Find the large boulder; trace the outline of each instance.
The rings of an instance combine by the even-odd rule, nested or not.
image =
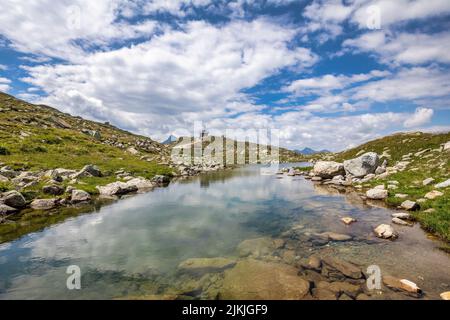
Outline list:
[[[314,166],[313,171],[314,175],[323,178],[332,178],[336,176],[342,175],[345,173],[343,164],[337,162],[329,161],[318,161]]]
[[[220,299],[227,300],[299,300],[304,298],[308,295],[310,286],[308,281],[297,275],[298,271],[295,267],[277,263],[267,262],[251,259],[247,259],[238,262],[234,268],[225,271],[223,283],[219,295]]]
[[[350,175],[357,178],[362,178],[369,174],[374,174],[379,165],[379,158],[378,154],[373,152],[368,152],[357,158],[345,161],[344,162],[344,169],[347,175]]]
[[[0,195],[0,203],[2,203],[8,206],[15,208],[21,208],[26,206],[26,201],[22,194],[17,191],[13,190],[13,191],[6,192]]]

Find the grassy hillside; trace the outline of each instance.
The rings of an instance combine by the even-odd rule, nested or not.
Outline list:
[[[450,178],[450,151],[442,151],[442,145],[450,140],[450,133],[434,134],[417,132],[396,134],[372,141],[353,149],[342,152],[334,155],[334,160],[339,162],[353,158],[365,152],[376,152],[388,161],[388,166],[393,166],[401,161],[409,162],[405,170],[391,175],[385,179],[372,180],[364,185],[366,189],[383,183],[387,186],[389,181],[399,181],[398,188],[389,190],[389,197],[387,201],[390,205],[397,206],[407,199],[420,202],[421,210],[413,214],[424,228],[450,241],[450,188],[438,189],[445,194],[433,200],[424,199],[425,194],[436,189],[433,186]],[[429,178],[436,179],[431,185],[424,186],[423,181]],[[395,197],[399,194],[405,194],[407,198]]]
[[[91,164],[97,165],[107,176],[122,168],[134,174],[150,178],[156,174],[167,174],[172,171],[166,166],[169,158],[169,150],[164,146],[148,138],[132,134],[107,124],[103,124],[68,115],[46,106],[32,105],[0,92],[0,164],[10,166],[16,170],[24,170],[35,171],[62,168],[80,170],[84,165]],[[3,189],[8,188],[4,184]],[[127,150],[131,148],[136,150]]]

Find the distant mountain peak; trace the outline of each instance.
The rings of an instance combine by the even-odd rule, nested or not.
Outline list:
[[[171,135],[163,142],[161,143],[164,144],[170,144],[177,141],[179,139],[173,135]]]
[[[311,148],[307,147],[303,148],[305,149],[299,150],[294,150],[296,153],[304,155],[311,155],[321,153],[327,153],[331,152],[327,150],[323,150],[317,151]]]

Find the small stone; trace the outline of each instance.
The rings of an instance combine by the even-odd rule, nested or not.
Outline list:
[[[322,262],[321,263],[321,259],[316,256],[311,256],[308,261],[308,267],[311,269],[316,270],[320,270]]]
[[[72,190],[71,195],[71,201],[72,203],[76,203],[87,202],[91,200],[91,195],[85,191],[81,190]]]
[[[59,199],[35,199],[31,204],[31,208],[35,209],[36,210],[48,210],[53,208],[57,206],[58,200]]]
[[[340,220],[344,223],[344,224],[349,225],[357,221],[357,220],[351,217],[345,217]]]
[[[424,213],[434,213],[437,211],[433,208],[432,208],[425,210]]]
[[[432,178],[428,178],[426,179],[422,182],[423,186],[427,186],[431,184],[436,180]]]
[[[368,199],[377,200],[382,200],[387,198],[388,196],[388,191],[383,189],[371,189],[366,192],[366,195]],[[383,187],[384,189],[384,186]]]
[[[450,291],[446,291],[448,292],[444,292],[440,294],[440,297],[444,300],[450,300]]]
[[[445,181],[436,185],[435,184],[435,188],[445,188],[450,186],[450,179],[449,179]]]
[[[394,218],[396,218],[404,220],[409,220],[411,219],[411,215],[408,213],[393,213],[391,216]]]
[[[442,192],[434,190],[434,191],[429,192],[424,196],[426,199],[433,200],[438,197],[442,196],[443,194]]]
[[[401,219],[397,218],[393,218],[392,221],[393,223],[404,226],[411,226],[413,225]]]
[[[0,202],[0,216],[5,215],[7,215],[15,213],[18,211],[17,209],[4,204],[1,204]]]
[[[140,152],[133,147],[131,147],[127,149],[127,152],[133,155],[138,155],[139,153]]]
[[[421,293],[422,291],[415,283],[409,280],[403,279],[400,280],[401,288],[404,290],[411,293]]]
[[[55,195],[60,195],[64,194],[64,188],[60,187],[62,186],[52,185],[46,185],[48,186],[44,186],[42,190],[44,194]]]
[[[405,200],[401,205],[402,208],[409,211],[414,211],[420,209],[420,206],[416,202],[408,200]]]
[[[398,279],[394,277],[386,275],[387,276],[383,276],[383,283],[387,286],[393,289],[405,291],[410,293],[421,294],[422,290],[413,282],[405,279]]]

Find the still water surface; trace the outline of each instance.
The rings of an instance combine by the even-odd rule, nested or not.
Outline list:
[[[312,252],[332,254],[366,266],[376,264],[386,273],[415,281],[426,291],[428,298],[439,298],[439,293],[450,289],[450,256],[437,249],[440,243],[429,239],[419,227],[397,227],[401,236],[396,242],[377,240],[371,232],[379,223],[390,223],[391,210],[366,204],[355,193],[345,193],[307,181],[300,177],[263,175],[257,165],[239,169],[213,173],[173,183],[169,187],[121,200],[94,213],[79,216],[0,245],[0,299],[107,299],[170,292],[184,281],[176,271],[179,263],[189,258],[214,257],[235,257],[238,244],[244,240],[261,237],[276,237],[295,226],[309,234],[330,231],[352,235],[354,240],[319,247],[298,243],[306,258]],[[80,266],[82,273],[82,290],[70,291],[66,289],[66,268],[71,265]],[[349,227],[339,221],[344,215],[357,218],[358,222]]]

